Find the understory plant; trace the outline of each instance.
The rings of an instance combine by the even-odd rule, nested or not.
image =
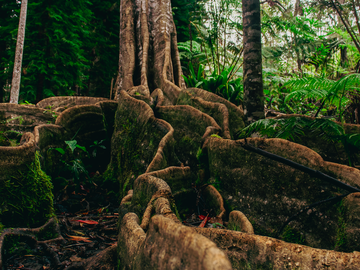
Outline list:
[[[325,115],[329,114],[329,111],[333,108],[340,122],[343,122],[346,108],[350,109],[353,114],[355,110],[360,104],[360,74],[356,73],[347,75],[336,81],[330,79],[324,78],[307,77],[290,80],[284,84],[284,88],[289,90],[284,99],[284,105],[288,108],[291,113],[300,113],[314,116]],[[354,107],[352,111],[350,107]]]
[[[235,104],[240,106],[243,96],[243,86],[241,78],[233,79],[235,72],[234,67],[226,68],[219,74],[218,74],[216,69],[211,75],[206,76],[203,65],[199,65],[196,73],[192,64],[190,62],[189,67],[189,76],[183,76],[186,83],[188,87],[192,87],[201,88],[210,92],[214,93]]]
[[[57,151],[64,157],[60,161],[64,164],[66,169],[65,174],[66,176],[67,172],[73,178],[76,183],[78,183],[84,178],[89,179],[88,171],[87,171],[81,158],[77,157],[75,157],[74,153],[75,149],[79,149],[86,153],[88,156],[88,153],[85,147],[78,145],[76,140],[71,140],[69,141],[65,141],[66,145],[67,145],[65,149],[61,148],[55,148],[53,149]],[[70,150],[70,161],[65,160],[65,155],[68,149]],[[96,156],[96,151],[95,154]]]
[[[280,138],[289,140],[299,142],[307,135],[315,136],[331,143],[341,143],[343,146],[348,158],[348,162],[350,166],[354,166],[356,155],[360,150],[360,134],[346,134],[344,128],[339,124],[329,119],[321,118],[312,119],[305,117],[289,117],[291,118],[275,119],[264,119],[256,121],[237,133],[237,138],[240,139],[249,137],[256,132],[263,136],[274,138]]]

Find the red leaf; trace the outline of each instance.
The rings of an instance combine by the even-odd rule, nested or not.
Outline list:
[[[94,225],[99,223],[97,221],[89,220],[73,220],[81,223],[84,223],[90,225]]]
[[[205,226],[207,222],[210,218],[208,218],[209,214],[207,214],[207,215],[203,220],[199,226],[200,227],[205,227]]]
[[[207,221],[211,219],[212,218],[207,216],[209,215],[206,216],[202,215],[197,216],[202,220],[205,220],[203,219],[207,218]]]

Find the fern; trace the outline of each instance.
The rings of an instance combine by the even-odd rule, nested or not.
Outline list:
[[[259,133],[260,135],[272,138],[278,138],[287,139],[293,141],[301,142],[303,136],[307,134],[311,134],[331,143],[341,143],[343,146],[348,157],[349,165],[353,165],[354,154],[360,151],[360,134],[346,134],[342,126],[335,122],[329,119],[318,118],[313,120],[309,118],[301,117],[292,117],[284,119],[261,119],[251,124],[236,134],[238,139],[249,137],[254,133]]]
[[[324,78],[300,78],[298,79],[291,80],[284,84],[284,87],[287,87],[291,89],[291,93],[287,95],[284,101],[286,103],[291,99],[295,98],[299,100],[305,98],[314,98],[318,99],[326,97],[328,93],[328,89],[331,89],[335,83],[335,81]]]
[[[349,103],[351,95],[360,91],[360,74],[356,73],[347,75],[340,79],[336,82],[332,80],[323,78],[301,78],[288,81],[284,86],[291,89],[290,93],[284,99],[285,105],[291,100],[295,100],[312,99],[321,100],[329,105],[336,105],[338,112],[341,121],[342,114],[344,110],[345,105]]]

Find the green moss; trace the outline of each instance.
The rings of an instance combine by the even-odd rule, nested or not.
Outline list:
[[[215,134],[212,134],[211,137],[213,137],[222,139],[219,135]]]
[[[17,146],[19,145],[22,134],[19,132],[11,130],[6,130],[8,131],[0,131],[0,146]]]
[[[0,221],[0,236],[2,232],[3,231],[5,227]]]
[[[338,218],[338,222],[336,236],[335,244],[334,249],[338,251],[348,251],[347,248],[348,241],[346,232],[346,228],[347,224],[346,223],[346,209],[343,203],[344,202],[340,202],[337,208],[338,214],[339,212]]]
[[[34,161],[28,166],[28,170],[15,176],[11,176],[0,185],[0,196],[3,200],[0,204],[0,219],[3,224],[7,226],[36,226],[42,224],[52,216],[54,215],[53,202],[52,185],[50,177],[44,173],[41,169],[38,152],[36,152]]]
[[[305,241],[303,236],[299,231],[295,229],[290,227],[291,226],[286,226],[284,230],[283,229],[282,237],[284,241],[292,243],[300,244],[304,244]]]
[[[241,231],[241,229],[237,224],[231,223],[226,227],[230,230],[239,231]]]
[[[174,200],[173,199],[170,203],[171,209],[174,214],[175,212],[175,214],[180,221],[182,221],[181,217],[180,219],[180,215],[179,213],[176,205]]]

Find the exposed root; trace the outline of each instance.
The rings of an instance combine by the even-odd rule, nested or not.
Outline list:
[[[59,226],[55,218],[51,218],[46,224],[40,227],[36,228],[23,228],[9,229],[5,229],[0,236],[0,268],[1,270],[4,264],[3,257],[5,246],[4,248],[4,243],[9,239],[13,237],[17,237],[19,239],[16,241],[22,241],[27,243],[33,247],[39,246],[37,245],[42,246],[45,251],[49,257],[53,267],[57,267],[61,264],[57,255],[48,245],[49,243],[58,242],[65,242],[65,239],[61,235]],[[36,235],[47,232],[58,235],[56,238],[40,241],[36,239]]]
[[[65,269],[69,270],[110,270],[117,269],[117,253],[116,255],[117,248],[117,244],[116,244],[109,247],[95,255],[89,258],[83,260],[79,262],[74,263],[69,267]]]

